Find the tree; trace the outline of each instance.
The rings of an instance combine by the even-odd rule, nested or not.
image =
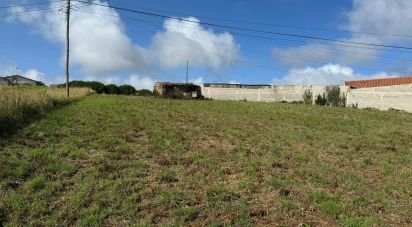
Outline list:
[[[123,85],[118,87],[118,94],[125,95],[134,95],[136,94],[136,90],[133,86],[129,85]]]
[[[87,87],[89,87],[95,91],[96,93],[100,94],[104,93],[105,85],[102,83],[95,81],[91,81],[93,82],[85,82],[89,84],[88,85]]]
[[[340,88],[338,86],[334,86],[328,91],[327,92],[327,105],[331,106],[340,107],[345,107],[346,105],[346,99],[345,94],[341,94]]]
[[[106,85],[104,88],[104,93],[109,94],[117,94],[119,93],[119,89],[117,85],[113,84],[108,84],[110,85]]]

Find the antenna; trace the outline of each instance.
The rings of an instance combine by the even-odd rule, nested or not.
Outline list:
[[[186,83],[189,83],[189,60],[187,60],[186,76]]]

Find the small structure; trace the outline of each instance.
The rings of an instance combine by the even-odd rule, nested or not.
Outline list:
[[[398,77],[388,78],[376,79],[362,80],[346,81],[344,85],[348,86],[352,89],[368,88],[379,87],[391,86],[400,85],[412,84],[412,76],[405,76],[403,77]]]
[[[160,96],[169,98],[186,99],[198,99],[203,97],[201,92],[201,88],[200,86],[189,83],[180,83],[160,82],[156,82],[154,86],[154,91],[158,93]]]
[[[18,75],[11,75],[13,76],[0,77],[0,85],[4,86],[17,85],[42,85],[43,83],[39,81],[34,80]]]

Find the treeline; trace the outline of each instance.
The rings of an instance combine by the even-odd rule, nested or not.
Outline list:
[[[153,96],[153,92],[149,90],[145,89],[140,90],[136,90],[133,86],[129,85],[124,85],[118,86],[114,84],[110,84],[106,85],[100,82],[94,81],[73,81],[69,82],[69,87],[86,87],[90,88],[99,94],[103,94],[124,95],[130,95],[149,96]],[[60,84],[56,86],[59,87],[63,87],[62,88],[66,86],[65,84]]]

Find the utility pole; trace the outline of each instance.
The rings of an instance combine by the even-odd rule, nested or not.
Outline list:
[[[69,60],[70,42],[70,22],[71,4],[71,0],[67,0],[66,19],[66,85],[67,97],[71,96],[70,95],[69,88]]]
[[[186,83],[189,83],[189,60],[187,60],[187,64],[186,77]]]

